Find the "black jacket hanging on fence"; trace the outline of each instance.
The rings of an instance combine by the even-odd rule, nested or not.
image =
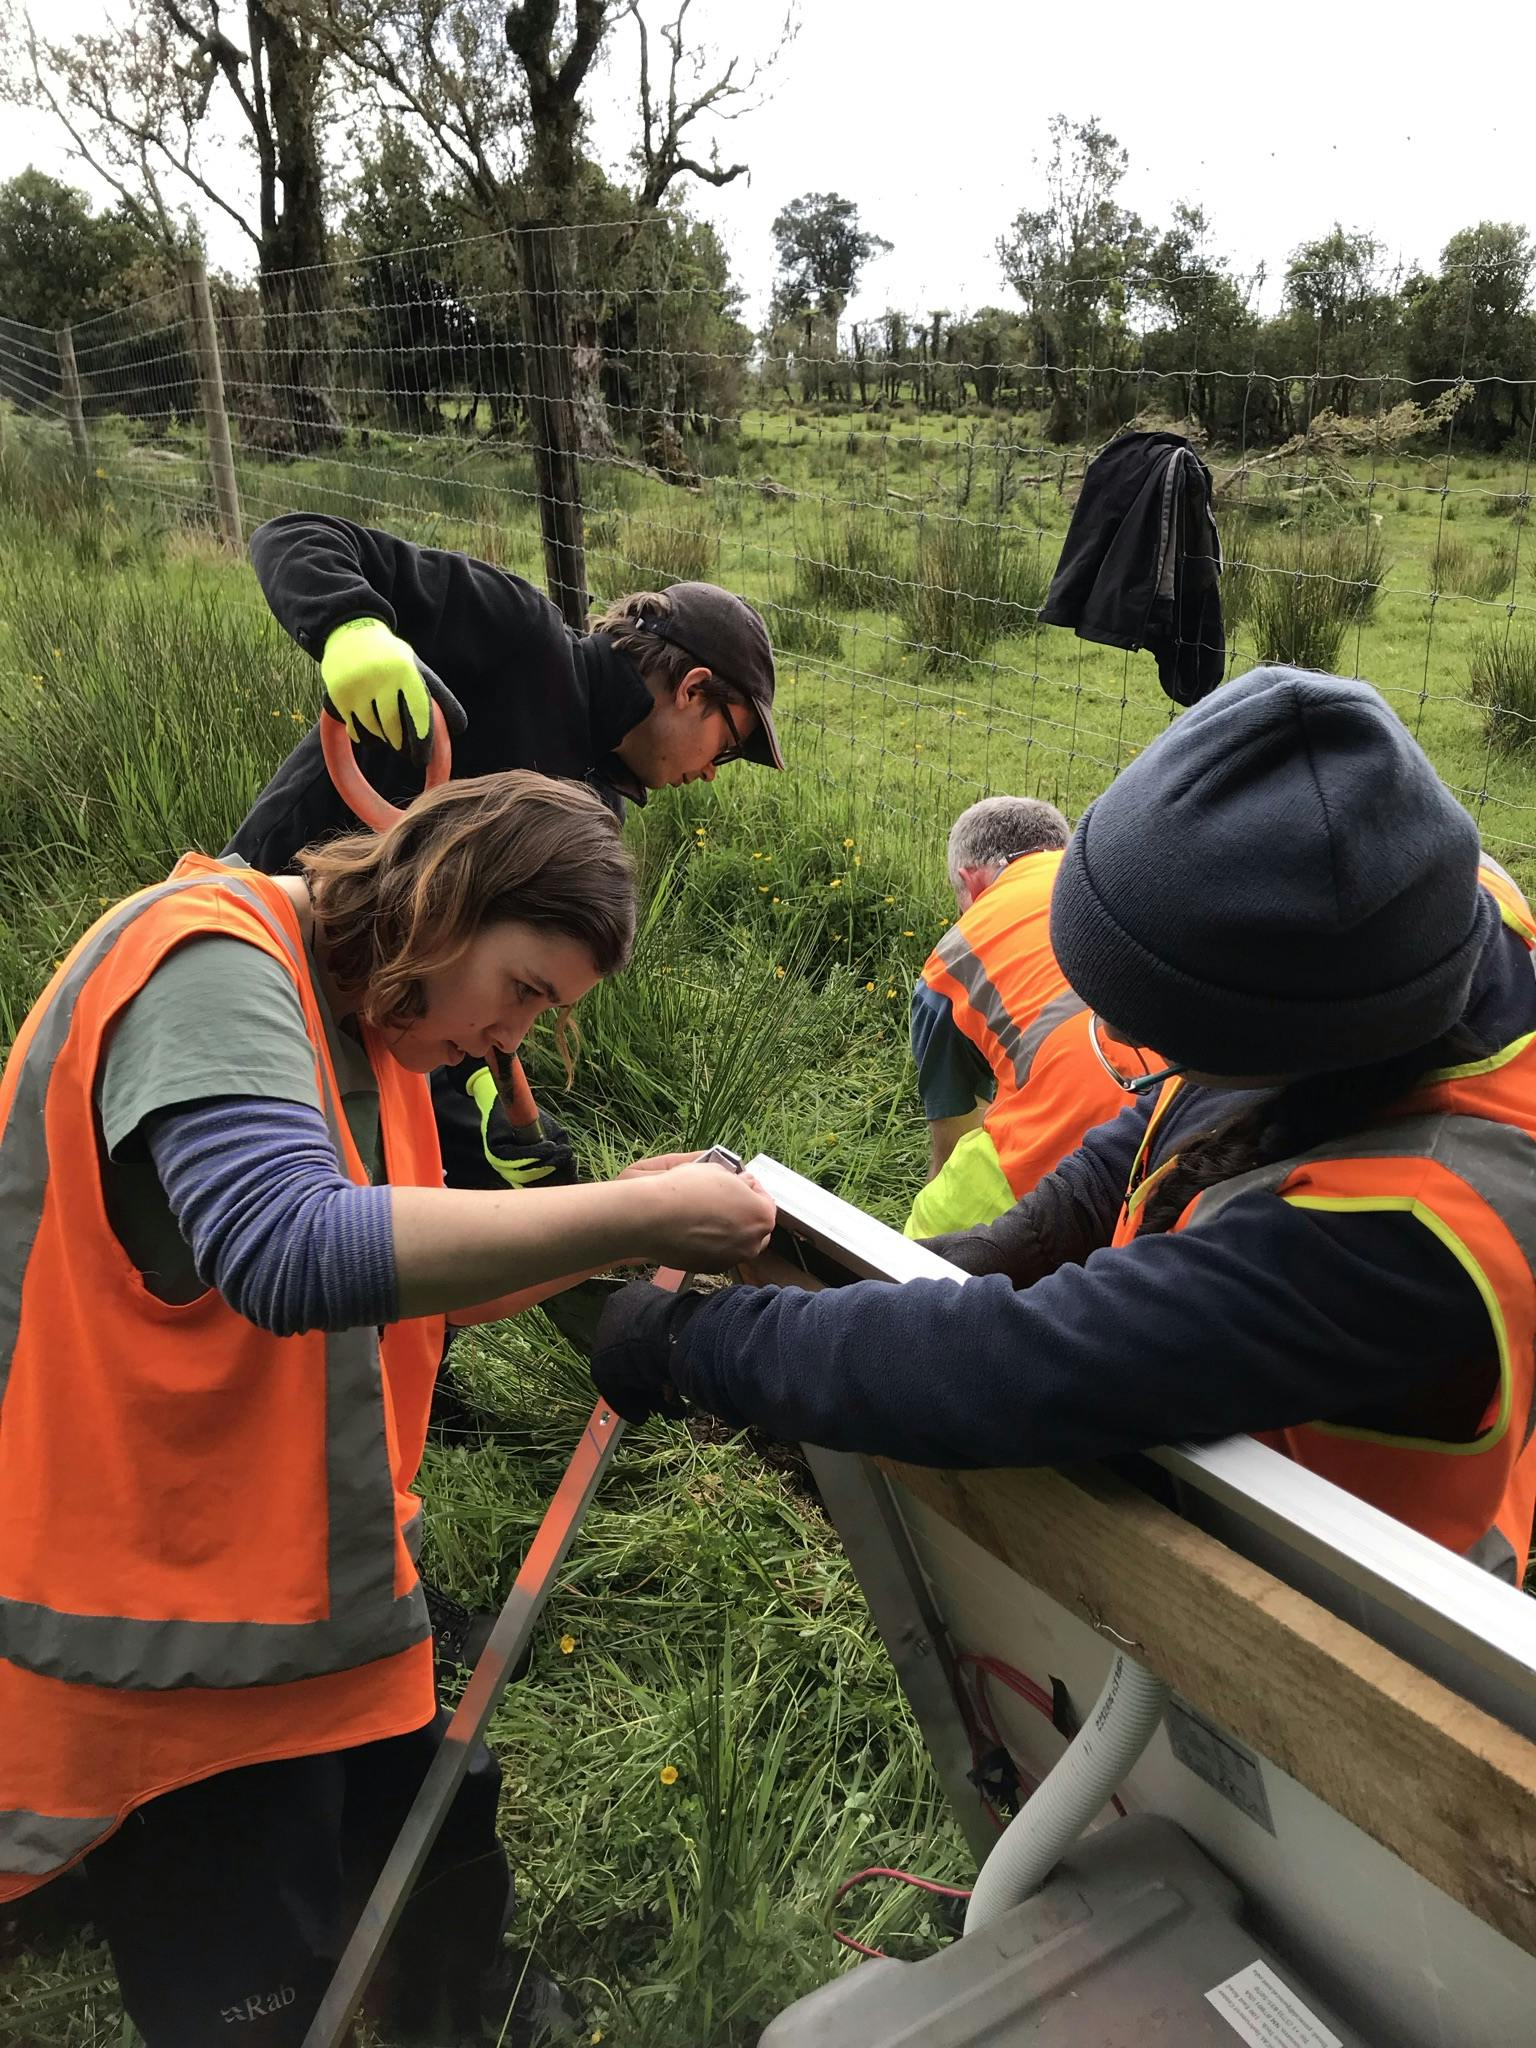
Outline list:
[[[1073,628],[1084,639],[1133,650],[1147,648],[1155,654],[1161,687],[1178,704],[1194,704],[1223,679],[1225,646],[1218,585],[1221,552],[1211,505],[1212,476],[1186,440],[1175,434],[1137,432],[1112,441],[1089,465],[1040,621]]]
[[[250,557],[277,622],[318,662],[330,631],[351,617],[377,617],[406,640],[458,697],[470,722],[453,750],[456,779],[521,767],[564,779],[584,780],[620,815],[625,799],[644,803],[645,793],[612,749],[653,707],[639,669],[604,636],[573,634],[548,596],[520,577],[462,554],[418,546],[384,532],[326,515],[297,513],[270,520],[252,535]],[[279,766],[227,849],[266,872],[283,873],[301,847],[357,827],[330,780],[313,727]],[[419,770],[381,745],[361,749],[359,763],[368,780],[390,801],[403,805],[420,785]]]

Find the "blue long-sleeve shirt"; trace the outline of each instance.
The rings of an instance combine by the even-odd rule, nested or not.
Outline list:
[[[683,1392],[734,1426],[755,1425],[780,1437],[948,1467],[1048,1464],[1326,1419],[1451,1438],[1473,1434],[1498,1370],[1492,1327],[1474,1283],[1449,1250],[1408,1213],[1331,1213],[1299,1208],[1265,1192],[1237,1197],[1201,1230],[1145,1236],[1108,1248],[1149,1109],[1137,1104],[1100,1128],[1032,1196],[1068,1262],[1017,1293],[1006,1278],[857,1285],[816,1294],[794,1289],[736,1289],[710,1298],[679,1335],[674,1367]],[[1466,1021],[1487,1045],[1504,1045],[1536,1026],[1536,986],[1529,952],[1502,929],[1488,945]],[[1153,1137],[1153,1166],[1239,1106],[1233,1096],[1186,1086]]]

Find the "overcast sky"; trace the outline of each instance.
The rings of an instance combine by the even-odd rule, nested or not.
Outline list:
[[[1536,221],[1528,78],[1536,37],[1529,0],[1487,0],[1474,13],[1388,13],[1344,0],[1290,0],[1280,9],[1186,0],[1175,11],[1113,2],[1033,8],[1015,1],[801,0],[799,32],[769,73],[753,110],[717,131],[723,159],[749,162],[752,175],[718,191],[691,186],[694,206],[721,227],[756,316],[773,277],[772,218],[785,201],[806,190],[836,190],[857,202],[865,225],[896,245],[867,271],[855,315],[895,304],[915,313],[1007,302],[993,244],[1020,206],[1038,201],[1049,116],[1099,117],[1130,151],[1125,200],[1156,223],[1179,198],[1200,202],[1212,219],[1216,242],[1246,272],[1263,263],[1276,280],[1292,247],[1338,220],[1377,233],[1391,259],[1431,264],[1451,231],[1483,218]],[[785,0],[695,0],[689,24],[744,64],[776,43]],[[612,46],[594,138],[600,156],[617,170],[636,130],[633,48],[627,27]],[[30,161],[92,188],[93,180],[70,163],[53,123],[0,111],[0,177]],[[74,0],[47,0],[36,9],[52,33],[104,22],[112,10]],[[223,230],[212,241],[218,260],[243,265],[248,255],[239,235]]]

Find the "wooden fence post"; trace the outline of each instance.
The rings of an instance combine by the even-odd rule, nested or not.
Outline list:
[[[56,332],[56,344],[60,370],[61,390],[65,411],[76,453],[82,465],[89,465],[91,458],[90,446],[84,419],[81,391],[71,329],[67,324]]]
[[[586,583],[581,479],[560,263],[553,231],[529,224],[514,231],[519,281],[528,414],[549,594],[572,629],[580,633],[586,628],[589,605]]]
[[[201,408],[208,440],[210,474],[215,510],[222,539],[235,550],[243,549],[243,526],[223,384],[219,346],[206,269],[200,251],[188,260],[187,277],[191,299],[193,339],[199,379]]]

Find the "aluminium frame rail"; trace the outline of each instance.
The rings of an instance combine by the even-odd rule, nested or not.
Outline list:
[[[1167,1445],[1146,1454],[1173,1485],[1177,1509],[1185,1518],[1524,1736],[1536,1741],[1536,1600],[1252,1438],[1234,1437],[1210,1445]],[[901,1283],[918,1278],[946,1278],[963,1285],[968,1275],[768,1156],[760,1154],[748,1167],[777,1202],[782,1227],[853,1278]],[[901,1529],[888,1481],[870,1461],[816,1450],[808,1452],[819,1483],[834,1465],[866,1467],[863,1508],[840,1533],[865,1556],[880,1550],[891,1587],[907,1577],[912,1605],[884,1618],[870,1599],[881,1635],[926,1626],[936,1612],[914,1559],[894,1563],[869,1515]],[[847,1510],[858,1505],[860,1493],[846,1473],[836,1480]]]

